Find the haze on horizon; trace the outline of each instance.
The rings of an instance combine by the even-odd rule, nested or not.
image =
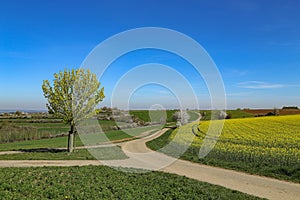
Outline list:
[[[23,110],[45,110],[46,101],[42,93],[41,85],[44,79],[53,80],[53,74],[65,69],[79,68],[86,57],[99,43],[111,36],[126,30],[141,27],[161,27],[176,30],[192,38],[204,47],[217,66],[223,79],[227,100],[227,109],[246,108],[268,108],[288,106],[300,106],[300,25],[300,2],[294,0],[288,1],[280,0],[276,1],[266,0],[239,1],[235,0],[213,2],[207,1],[162,1],[155,0],[150,2],[133,0],[125,1],[99,1],[93,0],[88,2],[67,0],[63,1],[43,1],[31,0],[25,1],[9,0],[0,2],[0,109]],[[105,89],[106,99],[99,106],[111,106],[111,99],[114,88],[120,78],[130,70],[139,65],[150,63],[158,63],[171,67],[186,78],[190,83],[195,92],[201,109],[210,109],[210,96],[203,78],[195,72],[192,65],[182,58],[169,52],[153,49],[146,49],[128,53],[113,62],[100,79],[102,85]],[[121,108],[125,108],[128,103],[131,109],[148,109],[155,104],[160,104],[167,109],[172,109],[180,107],[175,95],[168,87],[152,84],[138,87],[127,103],[121,99],[115,104]],[[167,73],[161,75],[169,79],[171,84],[179,88],[182,83]],[[194,107],[187,97],[183,107],[192,109]],[[139,78],[143,80],[148,74],[140,74]],[[182,88],[183,96],[186,90]]]

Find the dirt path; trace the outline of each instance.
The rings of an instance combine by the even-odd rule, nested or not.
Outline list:
[[[35,161],[0,161],[0,167],[18,167],[41,166],[61,166],[104,165],[141,168],[172,173],[221,186],[256,196],[275,200],[277,199],[292,200],[299,199],[300,184],[292,183],[254,175],[250,175],[245,173],[214,167],[193,163],[188,161],[178,160],[160,153],[148,149],[145,144],[146,142],[158,137],[164,133],[167,129],[163,129],[154,134],[147,137],[119,144],[124,152],[129,158],[122,160],[101,161],[71,160],[61,160],[55,161],[51,160]]]

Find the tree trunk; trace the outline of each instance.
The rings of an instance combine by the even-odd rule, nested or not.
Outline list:
[[[73,152],[74,142],[74,125],[71,125],[71,130],[69,131],[68,140],[68,152],[71,152],[69,153]]]

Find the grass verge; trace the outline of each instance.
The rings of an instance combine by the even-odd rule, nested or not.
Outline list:
[[[26,152],[19,154],[10,154],[0,155],[0,160],[93,160],[97,159],[102,160],[113,160],[124,159],[128,158],[123,152],[120,147],[114,146],[116,147],[107,147],[95,148],[87,150],[88,149],[82,149],[76,150],[72,153],[71,154],[66,151],[62,150],[48,149],[35,149],[29,151],[35,151],[33,152]],[[95,158],[93,155],[97,156]]]

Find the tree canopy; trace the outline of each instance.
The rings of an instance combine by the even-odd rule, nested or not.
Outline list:
[[[90,72],[90,70],[78,69],[73,69],[71,70],[64,70],[54,74],[53,87],[48,80],[44,80],[42,85],[42,89],[45,97],[48,101],[46,105],[48,109],[49,113],[54,114],[57,118],[62,118],[65,123],[70,124],[71,128],[69,134],[68,149],[71,153],[73,149],[74,130],[76,123],[86,118],[92,117],[95,113],[95,109],[98,104],[104,99],[104,87],[100,88],[100,83],[97,79],[96,75]]]

